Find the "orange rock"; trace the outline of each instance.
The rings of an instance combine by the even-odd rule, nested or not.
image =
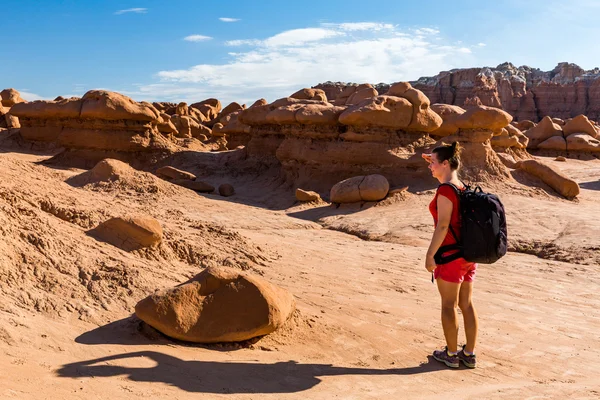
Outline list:
[[[538,144],[537,148],[542,149],[548,150],[567,151],[567,143],[565,139],[561,136],[553,136],[542,142],[543,143]]]
[[[575,181],[569,178],[561,172],[558,171],[548,165],[536,160],[524,160],[516,163],[516,167],[525,171],[539,178],[563,196],[569,199],[575,198],[580,192],[580,187]]]
[[[304,104],[294,104],[290,105],[279,107],[269,112],[266,116],[266,122],[272,124],[296,124],[297,122],[295,116],[296,112],[304,106]]]
[[[567,149],[570,151],[596,152],[600,152],[600,140],[596,139],[590,135],[582,133],[572,134],[567,137]]]
[[[181,102],[177,105],[176,110],[176,114],[182,116],[187,116],[189,113],[188,106],[185,102]]]
[[[303,100],[316,100],[320,101],[327,102],[327,98],[324,91],[321,89],[304,88],[294,93],[290,97]]]
[[[339,182],[332,187],[330,193],[330,200],[334,203],[352,203],[362,201],[378,201],[383,199],[387,196],[389,189],[389,182],[384,176],[376,174],[365,176],[356,176]]]
[[[484,129],[493,131],[497,131],[509,125],[512,120],[512,116],[504,111],[498,108],[482,106],[475,107],[471,107],[456,120],[456,126],[460,129]]]
[[[455,134],[458,130],[457,121],[461,115],[467,111],[462,108],[458,106],[444,104],[434,104],[430,106],[432,110],[441,117],[443,122],[439,128],[429,133],[434,136],[441,137],[447,136]]]
[[[399,129],[407,128],[411,122],[413,109],[412,105],[407,99],[391,96],[382,95],[365,100],[357,105],[351,106],[342,113],[339,118],[339,122],[345,125],[362,126],[378,126]]]
[[[11,114],[21,118],[53,119],[64,118],[79,118],[83,102],[80,98],[71,98],[58,101],[49,101],[41,100],[25,103],[21,103],[14,105],[11,109]]]
[[[244,109],[240,104],[236,102],[233,102],[229,104],[219,113],[217,120],[220,122],[227,116],[232,113],[238,111],[240,111]]]
[[[317,201],[321,200],[321,198],[319,194],[313,191],[306,191],[302,189],[298,188],[297,187],[295,194],[297,200],[300,201],[304,202]]]
[[[298,110],[295,115],[296,121],[302,124],[311,125],[337,125],[339,117],[346,108],[338,106],[315,104],[308,105],[305,105]]]
[[[136,102],[124,95],[114,92],[98,90],[90,90],[82,98],[82,105],[80,115],[81,118],[90,119],[113,120],[157,121],[159,117],[158,111],[154,107],[150,107]]]
[[[26,100],[22,99],[19,92],[12,88],[8,88],[10,89],[5,89],[0,92],[1,105],[5,107],[11,107],[19,103],[26,103]]]
[[[213,192],[215,188],[211,185],[201,181],[195,180],[194,181],[187,179],[175,179],[170,182],[172,183],[198,192],[209,193]]]
[[[529,143],[528,147],[533,149],[537,148],[539,144],[543,142],[553,136],[563,136],[562,130],[560,126],[554,123],[550,117],[546,116],[535,126],[529,129],[524,133],[529,139]]]
[[[166,166],[160,168],[156,170],[156,174],[162,178],[173,179],[178,179],[195,180],[196,176],[186,171],[180,170],[171,166]]]
[[[536,123],[533,122],[529,120],[525,120],[517,122],[516,127],[520,130],[524,132],[525,131],[536,126]]]
[[[594,138],[600,136],[600,129],[595,126],[585,115],[578,115],[565,124],[562,128],[565,136],[573,134],[583,133],[588,135]]]
[[[234,195],[235,193],[234,187],[230,184],[226,183],[225,184],[221,184],[218,189],[220,195],[226,197],[228,197]]]
[[[254,107],[268,104],[268,102],[263,98],[257,100],[248,108],[250,108]]]
[[[290,293],[269,283],[263,279],[231,268],[221,267],[209,267],[190,280],[174,288],[159,291],[140,301],[134,309],[137,317],[168,336],[181,340],[200,343],[234,342],[246,340],[271,333],[283,325],[295,309],[295,301]]]
[[[104,222],[90,232],[91,235],[109,243],[126,251],[131,251],[158,245],[161,241],[163,232],[159,222],[153,218],[147,217],[124,217],[126,218],[117,217]]]
[[[359,86],[356,90],[347,100],[345,104],[348,105],[352,105],[361,103],[362,101],[376,97],[378,94],[377,90],[370,86],[362,88]]]

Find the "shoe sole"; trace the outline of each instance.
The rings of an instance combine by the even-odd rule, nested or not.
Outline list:
[[[461,363],[453,364],[445,360],[438,358],[434,355],[433,354],[433,358],[438,361],[443,363],[447,366],[451,368],[459,368],[460,364]]]
[[[465,367],[472,369],[476,368],[476,364],[472,364],[468,363],[465,361],[461,359],[460,361],[462,362]]]

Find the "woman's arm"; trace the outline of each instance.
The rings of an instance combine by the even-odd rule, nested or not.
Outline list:
[[[437,199],[438,221],[426,255],[426,269],[430,272],[434,270],[436,266],[434,259],[435,254],[443,242],[447,234],[450,225],[453,208],[453,204],[450,199],[442,195],[438,195]]]

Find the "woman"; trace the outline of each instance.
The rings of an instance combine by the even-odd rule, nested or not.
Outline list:
[[[436,265],[434,256],[440,247],[457,243],[449,229],[450,225],[460,240],[460,224],[459,199],[453,188],[447,185],[440,185],[433,200],[430,204],[429,208],[434,220],[435,230],[426,255],[425,266],[428,272],[432,272],[436,280],[442,303],[441,321],[446,341],[445,350],[435,350],[432,357],[452,368],[458,368],[460,362],[470,368],[476,368],[476,358],[474,353],[477,336],[478,323],[477,314],[472,302],[472,290],[477,264],[468,262],[463,257],[441,265]],[[450,145],[444,145],[436,147],[431,154],[423,154],[423,158],[429,162],[429,168],[433,176],[442,184],[447,183],[452,184],[460,190],[465,190],[464,186],[458,177],[458,170],[460,166],[460,145],[455,142]],[[466,343],[459,353],[458,348],[458,336],[457,305],[461,310],[463,315]]]

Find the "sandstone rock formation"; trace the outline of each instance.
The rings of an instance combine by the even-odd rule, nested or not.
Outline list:
[[[330,197],[331,202],[336,203],[351,203],[363,201],[378,201],[384,199],[387,195],[390,187],[387,179],[383,175],[374,174],[366,176],[356,176],[342,181],[338,183],[331,188]]]
[[[567,199],[574,199],[580,192],[579,186],[576,182],[552,167],[537,160],[524,160],[516,163],[516,168],[521,169],[541,179],[541,180]]]
[[[419,171],[425,176],[430,175],[418,154],[444,136],[458,136],[459,140],[472,143],[483,152],[478,157],[466,158],[466,163],[477,160],[469,171],[486,170],[492,175],[500,171],[502,176],[508,176],[508,172],[498,158],[494,156],[489,142],[493,135],[507,134],[509,143],[504,145],[523,149],[528,139],[516,129],[506,130],[512,116],[501,110],[483,106],[466,109],[447,105],[431,106],[426,96],[406,82],[399,82],[389,88],[390,95],[374,95],[371,85],[355,86],[340,94],[343,105],[338,105],[339,95],[335,105],[327,102],[289,97],[277,100],[269,104],[257,105],[231,115],[230,121],[215,126],[215,130],[226,137],[233,147],[244,145],[250,158],[259,158],[267,162],[280,163],[286,176],[292,179],[299,185],[311,185],[310,188],[325,193],[339,180],[358,175],[366,175],[376,170],[396,184],[402,183],[403,175]],[[352,96],[366,90],[372,94],[357,104],[348,105]],[[488,171],[486,161],[493,160],[493,168]],[[307,93],[301,97],[311,97]]]
[[[162,229],[159,222],[153,218],[147,217],[116,217],[104,222],[90,232],[91,235],[109,243],[126,251],[131,251],[158,245],[162,239]]]
[[[551,118],[548,116],[542,119],[537,125],[531,128],[523,133],[529,138],[529,148],[534,149],[538,148],[539,144],[554,136],[558,136],[563,137],[563,132],[560,125],[553,122]]]
[[[586,71],[574,64],[560,63],[551,71],[546,72],[526,66],[517,67],[507,62],[494,67],[472,68],[443,71],[433,77],[423,77],[410,83],[417,89],[424,93],[432,103],[441,103],[464,107],[475,99],[482,105],[500,108],[512,115],[517,121],[528,120],[536,122],[547,116],[565,120],[580,114],[587,115],[591,120],[600,121],[600,68]],[[324,90],[330,100],[337,102],[337,98],[346,90],[357,85],[327,82],[314,87]],[[380,94],[386,94],[387,85],[381,84],[376,86]]]
[[[269,283],[263,279],[231,268],[221,267],[210,267],[189,281],[174,288],[159,291],[140,301],[135,308],[136,315],[142,320],[168,336],[185,341],[203,343],[234,342],[246,340],[271,333],[284,324],[295,308],[295,301],[290,293]]]
[[[559,63],[554,70],[547,72],[525,66],[517,68],[508,62],[493,68],[475,68],[447,71],[430,78],[421,78],[413,85],[424,93],[434,102],[440,102],[462,106],[468,98],[477,96],[484,105],[502,108],[514,116],[516,120],[525,120],[539,121],[545,116],[566,119],[580,114],[584,114],[595,120],[600,119],[600,70],[585,71],[575,64]]]
[[[56,101],[38,101],[16,104],[11,109],[11,113],[19,118],[21,125],[20,132],[24,139],[48,142],[54,142],[66,148],[107,150],[127,152],[157,150],[169,150],[173,148],[173,144],[159,132],[158,125],[164,122],[156,108],[148,103],[139,103],[118,93],[98,90],[87,91],[81,99],[73,98]]]
[[[230,184],[224,183],[226,184],[221,184],[218,189],[218,191],[220,195],[225,197],[229,197],[235,194],[235,190],[233,186]]]
[[[203,193],[212,193],[215,188],[211,185],[202,181],[185,179],[175,179],[171,181],[172,183],[192,190]]]
[[[4,107],[11,107],[18,103],[22,103],[27,102],[21,98],[20,93],[16,90],[12,88],[8,88],[10,89],[5,89],[0,92],[1,104]]]
[[[295,194],[297,200],[300,201],[305,202],[318,201],[322,200],[319,194],[313,191],[308,191],[298,188],[297,187]]]
[[[156,174],[160,177],[167,179],[186,180],[194,181],[196,179],[195,175],[186,171],[180,170],[171,166],[165,166],[157,169]]]

